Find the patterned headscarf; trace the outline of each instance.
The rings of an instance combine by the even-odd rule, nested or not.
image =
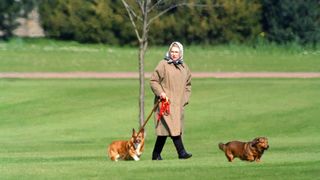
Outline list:
[[[172,43],[171,44],[169,47],[169,49],[164,58],[164,59],[168,61],[169,64],[174,63],[175,65],[182,64],[183,64],[183,45],[179,42],[176,41]],[[179,59],[175,61],[171,59],[170,55],[170,51],[171,49],[174,45],[178,46],[178,47],[180,51],[180,57]]]

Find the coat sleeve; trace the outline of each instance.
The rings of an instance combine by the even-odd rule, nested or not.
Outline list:
[[[161,93],[165,91],[164,90],[161,84],[162,79],[163,81],[164,73],[164,67],[160,62],[154,71],[151,75],[150,80],[150,85],[153,92],[156,96],[160,96]]]
[[[189,102],[189,101],[191,94],[191,73],[188,67],[187,69],[187,77],[185,91],[185,101],[184,106],[186,106]]]

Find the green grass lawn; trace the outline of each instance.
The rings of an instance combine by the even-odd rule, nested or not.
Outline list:
[[[8,42],[0,42],[0,72],[57,72],[80,71],[108,72],[123,71],[138,72],[138,48],[130,47],[116,47],[104,45],[96,45],[80,44],[73,42],[67,42],[43,39],[13,39]],[[261,45],[255,48],[247,46],[234,45],[212,46],[185,46],[185,60],[193,71],[226,72],[303,72],[319,72],[320,68],[320,49],[313,49],[300,47],[292,45],[284,46],[279,46],[271,45]],[[167,47],[158,47],[150,46],[147,52],[145,62],[145,71],[152,71],[167,51]]]
[[[170,138],[167,142],[162,155],[165,160],[158,162],[151,161],[151,153],[155,138],[152,121],[146,126],[147,134],[145,151],[140,162],[127,161],[111,162],[106,156],[106,146],[112,141],[118,139],[128,139],[131,134],[131,129],[138,127],[138,80],[95,80],[89,79],[75,80],[40,80],[0,79],[0,179],[199,179],[317,179],[320,175],[320,134],[319,130],[320,104],[320,79],[194,79],[193,84],[193,92],[190,103],[186,110],[185,134],[184,139],[187,150],[193,153],[193,158],[186,160],[179,160]],[[233,140],[249,141],[257,136],[265,136],[269,138],[270,149],[263,155],[261,163],[248,163],[236,159],[233,163],[229,163],[217,146],[218,143]],[[153,97],[147,85],[146,101],[146,113],[150,113]]]

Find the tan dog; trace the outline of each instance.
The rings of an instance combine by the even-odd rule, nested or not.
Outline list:
[[[122,140],[114,141],[110,144],[107,151],[109,158],[113,161],[118,161],[118,159],[125,160],[133,160],[137,161],[140,160],[140,157],[143,152],[144,148],[144,129],[142,129],[138,136],[136,132],[133,128],[132,136],[129,141]]]
[[[231,161],[236,157],[240,158],[241,160],[254,161],[259,162],[265,150],[269,149],[268,140],[266,137],[259,137],[249,142],[232,141],[225,144],[221,143],[219,143],[219,148],[223,151],[224,151],[227,158],[229,162],[233,162]]]

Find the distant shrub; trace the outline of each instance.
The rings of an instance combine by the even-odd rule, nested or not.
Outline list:
[[[159,19],[155,22],[150,31],[152,39],[155,43],[167,43],[175,38],[189,44],[211,44],[237,42],[245,42],[252,41],[261,31],[261,5],[258,0],[235,0],[231,1],[219,0],[204,0],[200,1],[194,0],[190,0],[189,3],[193,3],[197,5],[206,5],[204,6],[196,6],[180,7],[175,9]]]
[[[62,39],[72,39],[81,42],[106,43],[113,44],[118,44],[122,42],[117,30],[119,28],[125,24],[122,16],[117,15],[112,8],[111,4],[116,5],[110,0],[76,0],[78,1],[70,0],[44,0],[40,1],[39,8],[40,11],[42,24],[48,36],[50,37]],[[118,6],[123,4],[118,4]]]
[[[289,43],[293,42],[301,44],[307,44],[311,43],[315,45],[318,42],[320,42],[320,2],[317,0],[299,0],[295,1],[289,0],[262,0],[263,10],[263,18],[262,22],[264,30],[268,39],[277,43]]]

